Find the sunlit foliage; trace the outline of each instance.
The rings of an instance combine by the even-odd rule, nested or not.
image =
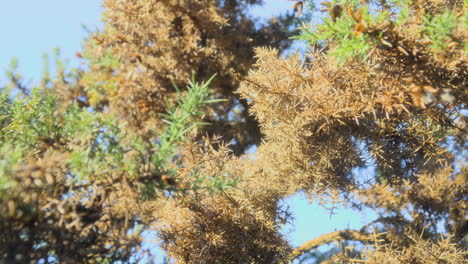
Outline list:
[[[312,22],[303,24],[296,38],[307,41],[311,49],[305,54],[280,55],[289,47],[294,15],[289,14],[261,25],[248,15],[248,7],[261,1],[201,0],[105,0],[104,27],[101,31],[91,32],[82,52],[77,54],[85,63],[85,69],[65,69],[57,55],[58,71],[54,78],[47,70],[39,88],[24,87],[13,63],[8,75],[11,83],[3,88],[0,99],[0,228],[4,234],[0,239],[0,260],[8,262],[93,263],[138,262],[140,257],[151,258],[151,254],[142,250],[142,232],[151,230],[170,259],[176,263],[284,263],[309,257],[329,263],[463,263],[466,258],[468,193],[466,160],[467,128],[466,1],[352,0],[334,0],[329,2],[295,1],[296,16],[313,17]],[[282,200],[300,192],[306,194],[311,201],[330,202],[358,210],[373,210],[379,217],[358,230],[340,230],[315,238],[294,249],[280,232],[282,226],[292,221],[291,213],[280,205]],[[339,241],[341,247],[318,255],[317,247]],[[245,153],[252,145],[257,148],[253,156]],[[359,173],[364,169],[369,173],[367,178]]]

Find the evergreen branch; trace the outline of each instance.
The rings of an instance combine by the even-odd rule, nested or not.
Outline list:
[[[174,155],[177,143],[183,140],[187,132],[198,126],[206,124],[207,123],[193,122],[195,118],[203,113],[202,109],[205,105],[213,102],[212,100],[208,100],[209,91],[208,87],[209,85],[216,75],[213,75],[209,80],[200,84],[195,81],[193,77],[189,83],[187,95],[178,100],[178,107],[173,107],[168,104],[168,113],[162,115],[164,118],[164,122],[168,124],[164,130],[160,135],[160,140],[158,145],[156,154],[153,158],[153,161],[157,168],[161,170],[166,162],[171,159]]]

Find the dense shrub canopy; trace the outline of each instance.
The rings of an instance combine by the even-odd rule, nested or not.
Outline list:
[[[135,262],[151,253],[141,250],[142,232],[154,230],[162,248],[175,263],[287,263],[322,245],[335,241],[348,246],[321,256],[325,263],[465,263],[467,241],[467,171],[466,162],[468,81],[466,36],[468,19],[466,1],[354,0],[335,0],[330,2],[296,1],[295,11],[314,17],[311,24],[303,23],[297,33],[290,27],[299,19],[290,13],[262,24],[248,14],[247,9],[261,1],[201,0],[105,0],[104,29],[90,34],[80,55],[86,64],[84,69],[59,69],[55,77],[45,74],[40,87],[24,87],[14,69],[7,73],[12,82],[0,90],[0,228],[0,263],[96,263]],[[282,200],[299,192],[306,193],[311,201],[335,202],[358,210],[371,209],[379,216],[359,230],[341,230],[315,238],[293,249],[279,231],[281,226],[291,220],[291,213],[280,206]],[[289,46],[294,33],[311,47],[306,54],[281,55]],[[258,148],[252,157],[244,153],[251,146]],[[363,168],[371,172],[367,179],[360,174]]]

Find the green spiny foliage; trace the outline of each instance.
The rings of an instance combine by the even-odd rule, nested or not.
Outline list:
[[[48,207],[57,204],[62,204],[63,208],[71,208],[66,204],[74,204],[71,210],[86,210],[81,203],[109,199],[97,193],[102,191],[109,192],[113,185],[119,185],[126,181],[132,182],[129,193],[134,192],[145,198],[154,198],[160,195],[164,196],[163,190],[179,191],[174,182],[164,181],[161,174],[166,173],[175,178],[178,171],[168,167],[177,159],[181,143],[188,141],[187,134],[197,126],[207,124],[198,121],[206,105],[220,100],[209,99],[209,85],[214,76],[206,82],[200,84],[192,79],[186,93],[181,91],[174,107],[168,101],[168,113],[164,115],[166,125],[160,134],[155,132],[154,137],[147,141],[125,129],[126,124],[111,114],[82,107],[76,102],[63,106],[49,87],[36,87],[24,94],[15,94],[3,87],[0,94],[0,203],[5,205],[2,209],[2,228],[12,228],[10,243],[39,243],[47,255],[55,258],[61,256],[55,254],[54,245],[47,239],[33,242],[30,237],[15,236],[14,221],[41,219],[45,225],[58,226],[69,221],[78,215],[83,223],[77,224],[77,228],[81,229],[88,224],[85,216],[88,212],[97,226],[100,221],[95,210],[103,210],[102,205],[87,212],[82,211],[66,213],[68,209],[60,209],[62,221],[53,217],[54,209]],[[199,174],[193,174],[191,189],[223,190],[233,185],[229,180],[222,181]],[[49,200],[39,201],[38,197],[47,193],[60,194],[52,205]],[[59,63],[59,80],[72,77]],[[127,236],[129,248],[133,247],[134,236],[139,232],[129,232]],[[101,259],[111,260],[122,256],[114,254]],[[90,233],[85,233],[81,241],[85,241]],[[129,227],[122,226],[124,234]],[[106,212],[98,211],[103,218]],[[117,206],[109,202],[106,206]],[[94,242],[88,246],[95,247]],[[51,84],[57,83],[55,78]],[[141,216],[133,214],[133,218]],[[93,186],[90,190],[87,186]],[[106,245],[102,243],[98,247]]]
[[[443,13],[432,16],[427,13],[424,17],[424,31],[423,31],[426,36],[432,43],[430,46],[432,48],[436,51],[442,51],[447,49],[452,33],[456,27],[458,23],[460,23],[451,10],[446,9]]]
[[[12,145],[34,155],[46,151],[49,146],[59,146],[65,151],[70,151],[70,171],[80,180],[87,179],[92,175],[106,175],[110,171],[119,170],[126,171],[133,176],[137,175],[136,168],[138,162],[134,160],[128,160],[124,154],[130,151],[137,151],[141,159],[146,155],[151,155],[151,160],[158,173],[165,172],[167,163],[174,159],[180,142],[187,140],[186,134],[198,126],[208,124],[196,121],[203,113],[203,108],[207,104],[221,101],[216,99],[208,99],[209,93],[208,87],[214,76],[200,85],[193,78],[184,97],[181,93],[176,107],[168,103],[168,113],[162,115],[167,126],[153,141],[153,146],[148,148],[138,136],[133,136],[129,143],[123,143],[126,135],[122,130],[122,126],[116,118],[110,115],[81,109],[75,103],[64,110],[60,110],[54,96],[49,89],[33,88],[30,97],[18,97],[11,101],[6,93],[1,95],[0,121],[2,125],[0,132],[0,137],[5,148]]]
[[[457,15],[451,10],[446,8],[442,10],[437,9],[426,11],[418,22],[414,17],[420,17],[414,10],[414,2],[406,0],[398,0],[386,1],[383,6],[371,4],[367,1],[351,0],[336,0],[329,2],[325,1],[321,4],[323,8],[317,8],[312,4],[308,4],[309,12],[316,14],[320,12],[325,12],[325,17],[319,22],[315,21],[308,24],[303,24],[301,34],[292,38],[306,41],[311,45],[317,47],[329,47],[328,55],[335,57],[340,64],[354,57],[360,60],[366,60],[374,49],[384,45],[392,48],[394,44],[388,41],[388,35],[392,33],[396,27],[401,27],[401,31],[409,31],[415,35],[419,35],[421,39],[426,39],[434,51],[439,52],[446,50],[453,41],[466,45],[463,41],[454,37],[453,33],[455,29],[462,28],[467,29],[466,11],[461,15]],[[420,27],[413,27],[412,24],[418,24]]]
[[[339,44],[329,54],[337,57],[338,61],[343,62],[352,57],[357,57],[364,59],[370,50],[374,42],[368,36],[361,34],[354,34],[354,29],[356,22],[352,17],[343,15],[346,11],[342,6],[342,4],[354,5],[352,3],[347,3],[350,1],[337,1],[339,2],[327,4],[323,10],[329,12],[332,16],[323,18],[322,22],[317,24],[303,25],[301,34],[293,38],[296,39],[307,41],[309,45],[316,46],[323,46],[335,42]],[[364,16],[363,21],[369,23],[373,20],[382,20],[380,16],[374,17],[369,15],[365,7],[363,11]],[[321,11],[316,9],[311,9],[312,12]]]
[[[161,114],[163,120],[167,125],[163,131],[159,136],[159,141],[156,148],[156,154],[152,159],[158,170],[162,170],[165,166],[167,161],[171,160],[174,156],[177,148],[177,142],[185,140],[185,135],[196,127],[202,125],[206,125],[209,123],[196,122],[196,118],[203,114],[202,107],[209,103],[219,102],[223,100],[209,100],[208,97],[209,93],[208,86],[215,76],[212,76],[208,81],[201,84],[196,83],[194,77],[189,83],[189,84],[186,96],[182,96],[179,92],[177,109],[167,102],[168,108],[168,114]]]

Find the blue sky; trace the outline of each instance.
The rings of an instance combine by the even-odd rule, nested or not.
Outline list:
[[[19,61],[19,69],[31,86],[39,79],[42,69],[42,53],[52,54],[54,47],[59,47],[63,58],[68,58],[71,65],[76,66],[78,62],[75,56],[75,52],[81,50],[81,43],[86,34],[82,27],[83,24],[92,29],[102,26],[100,19],[102,9],[100,1],[95,0],[66,1],[62,0],[15,0],[11,1],[3,1],[0,11],[0,31],[2,38],[0,42],[0,68],[3,72],[7,68],[12,57],[17,57]],[[358,229],[364,224],[373,220],[375,216],[371,214],[366,215],[341,208],[336,209],[333,215],[327,210],[315,203],[311,204],[299,194],[284,201],[291,207],[295,215],[294,227],[288,226],[283,230],[292,245],[297,246],[306,241],[326,233],[347,228]],[[293,2],[285,0],[266,0],[264,6],[252,8],[252,14],[266,17],[290,10]],[[0,84],[4,84],[5,79],[4,74],[0,74]]]
[[[70,59],[72,65],[76,65],[77,61],[74,57],[74,53],[80,49],[82,40],[86,35],[85,31],[81,29],[83,24],[91,28],[101,25],[99,20],[102,10],[100,1],[96,0],[65,1],[55,0],[14,0],[12,1],[2,1],[2,6],[0,9],[0,32],[2,39],[0,42],[0,69],[3,70],[8,66],[12,57],[17,57],[19,61],[20,71],[24,76],[38,80],[42,71],[42,54],[47,53],[52,54],[53,48],[58,47],[61,49],[63,57]],[[4,80],[4,75],[1,74],[0,80]]]

